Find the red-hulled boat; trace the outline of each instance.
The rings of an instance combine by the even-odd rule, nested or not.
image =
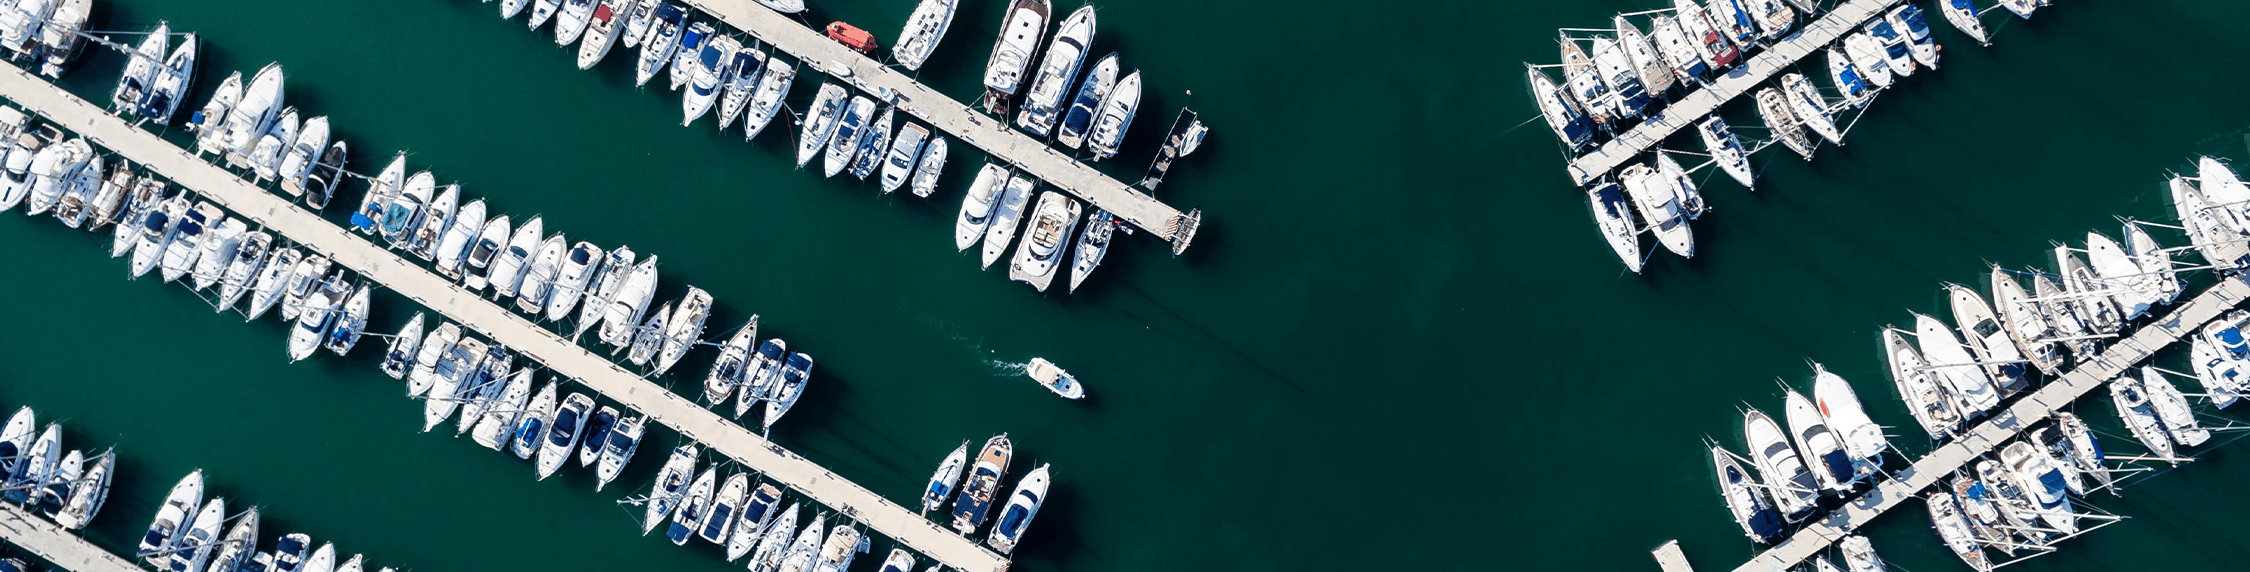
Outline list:
[[[844,22],[838,21],[830,24],[825,30],[830,38],[856,50],[867,53],[877,49],[878,45],[873,36],[868,32]]]

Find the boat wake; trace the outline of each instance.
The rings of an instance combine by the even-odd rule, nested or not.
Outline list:
[[[988,359],[985,364],[991,368],[995,377],[1015,377],[1027,375],[1026,370],[1029,362],[1010,362],[999,360]]]

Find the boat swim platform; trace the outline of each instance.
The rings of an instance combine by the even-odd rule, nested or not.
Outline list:
[[[33,515],[20,506],[12,503],[0,503],[0,540],[52,564],[58,569],[73,572],[146,572],[134,562],[103,549],[47,520]]]
[[[1877,486],[1736,568],[1734,572],[1777,572],[1791,569],[1827,549],[1830,545],[1884,513],[2006,443],[2029,426],[2049,418],[2078,399],[2152,356],[2155,352],[2195,332],[2250,297],[2250,279],[2238,276],[2224,279],[2162,317],[2143,326],[2102,350],[2098,355],[2003,409],[1889,478],[1878,477]]]
[[[686,5],[702,11],[739,30],[743,30],[777,50],[791,54],[808,65],[869,95],[891,94],[890,104],[1026,173],[1168,241],[1175,256],[1184,253],[1200,225],[1200,209],[1184,213],[1009,126],[1006,119],[994,119],[832,39],[805,24],[749,0],[684,0]]]
[[[1754,88],[1771,78],[1793,68],[1799,61],[1824,50],[1845,35],[1859,29],[1859,25],[1898,4],[1901,0],[1850,0],[1839,5],[1820,18],[1775,42],[1719,78],[1671,103],[1633,127],[1603,143],[1594,150],[1571,160],[1567,168],[1575,185],[1585,186],[1606,175],[1645,152],[1656,148],[1676,132],[1687,130],[1731,100],[1752,93]]]
[[[763,437],[542,327],[294,204],[289,198],[251,184],[152,133],[137,128],[88,101],[13,66],[0,66],[0,96],[160,175],[239,216],[417,302],[449,319],[550,368],[553,372],[624,405],[785,486],[856,521],[949,568],[966,572],[1005,572],[1010,560],[940,525],[767,440]]]

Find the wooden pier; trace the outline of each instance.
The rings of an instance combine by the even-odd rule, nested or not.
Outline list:
[[[0,67],[0,96],[160,175],[267,231],[330,258],[337,264],[393,290],[551,370],[681,433],[819,504],[823,504],[946,567],[965,572],[1005,572],[1008,559],[951,530],[768,441],[761,436],[550,331],[292,203],[288,198],[255,186],[149,132],[137,129],[88,101],[13,66]],[[662,444],[652,444],[639,454],[642,463],[658,462],[666,451]],[[109,568],[69,568],[81,572]]]
[[[32,514],[17,504],[0,503],[0,539],[54,565],[58,569],[73,572],[146,572],[135,563],[99,547],[47,520]]]
[[[1763,50],[1731,69],[1728,73],[1674,101],[1639,124],[1602,143],[1595,149],[1570,161],[1568,170],[1575,184],[1585,186],[1657,146],[1679,130],[1688,129],[1736,97],[1751,94],[1756,87],[1815,53],[1820,53],[1844,36],[1858,29],[1861,24],[1898,4],[1901,0],[1850,0],[1839,5],[1820,18],[1778,41],[1767,44]],[[1822,76],[1826,74],[1807,70],[1808,76]]]
[[[897,108],[1041,180],[1168,241],[1175,254],[1183,253],[1200,225],[1200,210],[1184,213],[1059,151],[1010,127],[1006,119],[994,119],[836,41],[798,21],[749,0],[684,0],[686,4],[748,33],[777,50],[791,54],[808,65],[867,94],[890,93]],[[977,41],[956,30],[950,40],[957,43]]]
[[[1875,487],[1837,510],[1831,512],[1737,568],[1736,572],[1775,572],[1787,570],[1826,550],[1830,545],[1890,509],[1911,498],[2012,439],[2029,426],[2050,418],[2053,414],[2153,355],[2156,351],[2194,333],[2203,326],[2250,298],[2250,283],[2239,277],[2228,277],[2153,322],[2148,323],[2102,350],[2098,355],[2020,399],[1914,463],[1912,467],[1878,480]]]

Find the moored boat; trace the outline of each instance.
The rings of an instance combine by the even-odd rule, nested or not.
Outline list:
[[[1009,277],[1013,280],[1029,284],[1042,293],[1051,283],[1063,260],[1082,207],[1077,201],[1056,191],[1045,191],[1042,195],[1024,229],[1024,236],[1009,267]]]
[[[1096,208],[1088,217],[1085,229],[1081,235],[1073,253],[1073,260],[1069,292],[1074,292],[1102,261],[1110,244],[1113,233],[1118,225],[1107,210]]]
[[[2173,442],[2166,431],[2139,380],[2129,374],[2123,374],[2108,383],[2116,410],[2132,434],[2157,457],[2164,459],[2169,463],[2175,465]]]
[[[637,450],[645,431],[647,418],[642,416],[621,417],[604,438],[602,452],[596,463],[597,492],[621,474],[623,468]]]
[[[959,0],[921,0],[907,18],[905,26],[891,52],[893,59],[910,72],[917,71],[942,40],[954,15]]]
[[[973,534],[986,518],[990,506],[996,496],[1012,455],[1012,442],[1003,434],[989,439],[978,454],[972,468],[955,501],[950,521],[953,528],[963,534]]]
[[[1747,159],[1748,153],[1731,127],[1716,113],[1700,121],[1697,127],[1697,133],[1705,145],[1706,149],[1720,169],[1746,188],[1755,191],[1753,173]]]
[[[957,251],[963,251],[978,243],[985,233],[995,209],[999,203],[998,199],[1008,175],[1001,167],[990,163],[984,163],[965,194],[956,223],[956,241]]]
[[[969,442],[965,440],[943,459],[929,480],[921,499],[923,512],[938,510],[960,482],[967,457]]]
[[[1825,425],[1836,434],[1844,451],[1854,459],[1855,470],[1862,478],[1879,466],[1881,453],[1890,447],[1882,428],[1868,417],[1850,384],[1840,377],[1828,371],[1820,363],[1814,363],[1815,380],[1812,398]]]
[[[1985,46],[1991,45],[1987,31],[1981,23],[1980,12],[1972,0],[1939,0],[1938,6],[1941,13],[1955,28]]]
[[[802,121],[803,130],[798,140],[797,167],[802,168],[827,149],[839,126],[839,119],[845,110],[847,91],[834,83],[824,83],[818,90]]]
[[[982,255],[983,269],[1000,259],[1013,240],[1019,219],[1024,213],[1024,207],[1028,203],[1036,183],[1021,172],[1011,175],[987,226]]]
[[[1756,409],[1749,409],[1745,414],[1745,442],[1749,445],[1750,457],[1769,487],[1773,487],[1777,503],[1785,518],[1794,521],[1802,519],[1817,508],[1817,492],[1819,485],[1813,473],[1807,468],[1781,428],[1772,419]]]
[[[1733,519],[1749,538],[1758,543],[1769,543],[1778,539],[1783,531],[1783,517],[1771,502],[1768,490],[1764,487],[1736,461],[1734,455],[1713,443],[1710,447],[1721,495]]]
[[[1880,335],[1885,351],[1890,375],[1909,412],[1933,440],[1942,440],[1950,437],[1959,429],[1964,417],[1961,407],[1949,393],[1941,389],[1933,376],[1933,370],[1924,359],[1920,351],[1907,341],[1905,332],[1891,327],[1885,327]]]
[[[1002,554],[1010,554],[1020,542],[1025,532],[1046,499],[1051,480],[1048,464],[1042,464],[1025,475],[1018,483],[988,537],[986,543]]]
[[[1860,474],[1850,456],[1844,449],[1835,431],[1828,427],[1813,402],[1792,388],[1785,391],[1785,418],[1791,439],[1806,458],[1810,471],[1823,489],[1840,493],[1848,492]]]
[[[1017,0],[1004,14],[1000,33],[997,37],[983,76],[983,84],[987,91],[983,103],[986,110],[1004,116],[1008,113],[1010,101],[1022,85],[1033,55],[1044,37],[1051,11],[1049,0]]]
[[[1814,144],[1803,131],[1803,122],[1791,109],[1792,105],[1788,103],[1789,97],[1773,87],[1759,89],[1755,97],[1758,112],[1765,124],[1777,139],[1790,149],[1809,161],[1814,150]]]
[[[1032,79],[1016,122],[1017,127],[1039,138],[1044,138],[1051,132],[1061,113],[1065,97],[1087,55],[1087,51],[1096,30],[1095,9],[1090,3],[1076,10],[1062,21],[1038,68]]]
[[[1957,284],[1946,284],[1954,322],[1958,327],[1975,362],[1981,365],[2004,398],[2028,388],[2029,372],[2024,359],[2007,328],[1979,294],[1965,286]]]
[[[1604,179],[1586,190],[1597,227],[1613,251],[1630,270],[1638,275],[1645,260],[1640,252],[1638,224],[1634,219],[1633,209],[1620,186]]]

